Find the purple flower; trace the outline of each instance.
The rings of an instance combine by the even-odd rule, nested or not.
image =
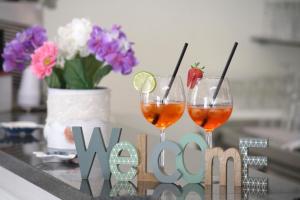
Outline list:
[[[42,45],[47,39],[46,31],[42,27],[36,26],[29,28],[22,32],[16,34],[16,38],[10,42],[6,44],[2,56],[4,59],[3,69],[7,72],[15,70],[22,70],[27,66],[28,66],[31,60],[31,55],[34,51],[36,49]]]
[[[33,53],[35,49],[41,46],[47,39],[46,30],[43,28],[39,26],[35,26],[31,28],[30,28],[19,34],[20,41],[23,41],[23,46],[24,44],[25,49],[31,53]]]
[[[137,61],[134,55],[134,51],[132,49],[132,43],[127,40],[125,33],[121,31],[121,27],[114,25],[111,30],[105,30],[98,26],[94,26],[92,31],[90,40],[88,41],[88,45],[89,51],[95,55],[97,60],[104,62],[112,66],[113,71],[117,72],[121,72],[123,74],[129,74],[132,72],[132,68],[137,65]]]

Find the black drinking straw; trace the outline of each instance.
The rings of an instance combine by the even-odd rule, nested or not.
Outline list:
[[[216,89],[214,93],[212,102],[209,105],[211,108],[215,102],[215,100],[218,94],[221,87],[221,86],[226,74],[232,59],[238,45],[238,42],[235,42],[228,59],[223,71],[221,77],[219,81]],[[208,118],[207,116],[203,121],[201,125],[200,125],[201,127],[205,126],[206,122],[207,124]]]
[[[165,94],[163,98],[163,100],[166,99],[169,93],[173,83],[175,79],[180,65],[183,58],[188,45],[188,43],[185,43],[180,56],[175,68],[170,81],[168,85],[168,89],[167,89]]]
[[[222,83],[224,79],[230,64],[236,49],[238,45],[238,42],[235,42],[230,54],[229,58],[228,58],[227,62],[223,71],[220,79],[218,83],[217,88],[214,93],[213,97],[213,101],[212,103],[213,105],[216,98],[221,87]]]
[[[162,100],[163,103],[164,101],[168,96],[171,88],[175,79],[179,68],[182,60],[186,51],[188,44],[189,43],[185,43],[181,53],[178,61],[173,72],[171,79],[168,85],[168,89],[166,91]],[[154,126],[157,122],[159,118],[159,114],[155,114],[154,119],[153,117],[152,124],[154,124]]]

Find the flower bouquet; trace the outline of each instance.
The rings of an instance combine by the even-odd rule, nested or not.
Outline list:
[[[96,25],[92,26],[92,23],[86,19],[73,19],[72,22],[58,29],[58,34],[54,42],[48,41],[46,32],[44,28],[37,26],[32,27],[21,33],[17,34],[15,39],[5,45],[3,56],[4,60],[3,69],[7,72],[14,70],[23,70],[26,66],[30,66],[35,75],[40,79],[45,79],[49,88],[84,89],[92,89],[97,87],[102,78],[112,71],[119,72],[125,75],[131,73],[133,67],[137,65],[137,61],[132,48],[133,43],[128,41],[126,36],[119,26],[115,25],[109,30],[104,29]]]
[[[48,41],[45,29],[39,26],[35,26],[17,34],[15,39],[6,44],[3,55],[4,61],[3,67],[5,71],[22,70],[29,66],[29,69],[40,79],[44,79],[48,86],[47,115],[46,124],[44,129],[44,133],[47,139],[49,151],[68,151],[75,152],[75,147],[71,127],[74,126],[82,126],[85,134],[85,141],[88,143],[94,127],[101,127],[104,137],[108,127],[110,108],[110,89],[98,87],[101,80],[112,71],[126,75],[131,73],[133,68],[138,64],[132,48],[133,43],[129,41],[120,26],[115,25],[109,30],[102,28],[98,25],[94,25],[86,19],[73,19],[71,23],[59,28],[57,36],[54,41]]]

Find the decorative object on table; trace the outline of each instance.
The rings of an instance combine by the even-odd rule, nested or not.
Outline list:
[[[71,23],[59,28],[56,42],[48,41],[45,30],[38,26],[29,29],[17,35],[16,39],[6,45],[3,56],[5,60],[4,65],[4,71],[23,70],[27,65],[39,79],[44,79],[49,87],[47,107],[48,114],[44,131],[48,144],[48,151],[58,151],[75,153],[75,146],[71,128],[73,126],[80,126],[84,129],[86,145],[88,144],[94,127],[101,127],[105,141],[108,133],[110,112],[110,89],[103,87],[99,87],[100,81],[112,71],[119,72],[124,75],[130,74],[133,68],[137,63],[132,47],[133,43],[129,41],[120,26],[115,25],[109,30],[93,24],[88,20],[84,19],[73,19]]]
[[[35,50],[42,46],[47,39],[46,30],[38,26],[34,26],[20,33],[17,33],[16,37],[10,42],[5,45],[2,56],[4,58],[3,69],[6,73],[15,70],[24,71],[22,76],[21,83],[18,93],[18,97],[17,101],[19,106],[24,109],[29,110],[40,105],[41,94],[40,87],[40,82],[27,67],[31,64],[31,56]]]
[[[138,166],[138,170],[137,179],[139,182],[151,182],[155,183],[158,182],[158,181],[152,173],[147,172],[147,158],[148,160],[147,153],[147,135],[145,134],[139,134],[138,137],[137,149],[139,153],[139,157],[140,161]]]
[[[137,171],[136,168],[138,164],[138,156],[136,148],[130,143],[128,142],[120,142],[113,147],[110,154],[109,160],[110,170],[113,176],[115,176],[116,180],[119,181],[129,181],[133,179],[136,175]],[[130,169],[126,172],[121,171],[119,168],[120,163],[121,164],[125,164],[130,165]],[[123,151],[127,151],[129,153],[129,157],[124,156],[120,156]]]
[[[110,136],[109,145],[105,145],[101,129],[99,127],[95,127],[93,130],[90,142],[86,145],[83,131],[82,127],[72,127],[72,131],[74,135],[74,138],[76,146],[80,168],[81,176],[82,179],[88,179],[96,154],[100,162],[101,170],[102,175],[105,180],[109,180],[111,175],[109,164],[109,159],[110,153],[112,149],[119,141],[121,135],[122,129],[117,128],[113,128]],[[88,148],[85,147],[88,146]]]
[[[43,127],[43,125],[38,124],[34,122],[26,121],[18,121],[14,122],[4,122],[0,123],[0,127],[9,135],[7,136],[22,136],[31,135],[35,130],[44,128]]]
[[[232,158],[234,167],[233,173],[234,179],[234,186],[236,186],[240,187],[241,185],[241,158],[239,153],[237,149],[233,148],[230,148],[225,151],[224,152],[222,148],[218,147],[215,147],[217,148],[212,148],[206,149],[205,154],[205,186],[209,186],[213,184],[212,182],[213,160],[214,157],[218,157],[218,158],[220,162],[219,166],[220,174],[220,178],[219,178],[221,187],[222,186],[227,185],[227,163],[228,159]]]
[[[159,160],[161,152],[165,149],[169,149],[171,151],[177,156],[182,152],[182,149],[178,144],[167,140],[168,141],[161,142],[160,144],[156,145],[150,157],[150,165],[152,170],[154,174],[157,179],[158,180],[163,183],[173,183],[177,181],[182,175],[178,168],[171,174],[166,174],[165,172],[158,163],[159,163]]]
[[[254,187],[258,187],[267,188],[268,183],[268,179],[264,177],[249,177],[248,174],[248,169],[249,165],[260,167],[266,166],[268,165],[267,161],[267,157],[263,156],[249,156],[248,153],[248,149],[251,148],[267,148],[268,146],[268,139],[252,138],[240,138],[239,143],[239,147],[242,159],[242,183],[243,187],[250,187],[250,188]]]
[[[189,171],[185,165],[184,162],[184,152],[188,144],[192,143],[193,142],[197,144],[200,150],[204,152],[208,147],[207,143],[206,142],[201,136],[194,134],[190,133],[183,136],[179,142],[179,144],[183,150],[181,154],[176,157],[176,167],[177,165],[179,170],[182,174],[182,178],[185,179],[186,182],[191,183],[198,183],[202,181],[204,177],[205,172],[204,171],[204,167],[200,165],[200,166],[197,173],[189,173]]]
[[[174,183],[182,177],[189,183],[200,183],[203,178],[203,172],[205,175],[205,185],[209,187],[212,183],[211,179],[213,158],[217,156],[220,161],[220,186],[227,185],[227,161],[231,158],[233,159],[234,169],[234,186],[241,186],[241,158],[238,150],[234,148],[230,148],[224,151],[220,148],[209,148],[204,140],[201,136],[189,133],[179,140],[179,144],[168,140],[158,144],[153,148],[150,159],[150,163],[154,176],[146,171],[147,161],[146,163],[147,151],[147,135],[138,135],[138,151],[130,142],[119,142],[122,129],[113,127],[108,147],[106,148],[102,135],[100,127],[95,127],[93,131],[92,136],[87,149],[84,139],[83,129],[80,127],[72,127],[72,131],[74,134],[80,169],[82,179],[88,179],[93,163],[95,157],[97,156],[100,162],[102,175],[105,180],[109,180],[112,174],[117,180],[124,181],[124,180],[129,181],[133,179],[137,172],[136,167],[138,168],[139,172],[138,182],[143,182],[146,178],[146,181],[151,182],[150,185],[156,185],[156,181],[164,183]],[[184,163],[185,161],[183,157],[186,146],[191,142],[195,142],[199,146],[201,150],[205,151],[205,173],[203,167],[200,165],[198,173],[191,174],[186,168]],[[168,149],[171,150],[176,156],[176,168],[172,174],[166,174],[159,162],[161,152]],[[130,166],[128,172],[120,171],[122,163]],[[122,151],[127,151],[130,156],[124,157],[120,156]],[[139,193],[143,193],[145,191],[140,189]]]
[[[85,141],[90,141],[91,135],[94,127],[100,127],[104,138],[105,143],[107,143],[107,136],[109,129],[110,101],[110,91],[108,88],[98,89],[75,90],[73,89],[64,89],[48,88],[47,113],[47,117],[44,131],[44,135],[47,140],[48,151],[50,152],[61,151],[75,153],[75,149],[73,136],[71,128],[73,126],[83,126]]]

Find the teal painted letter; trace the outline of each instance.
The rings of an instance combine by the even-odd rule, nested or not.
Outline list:
[[[189,173],[185,166],[184,161],[184,151],[186,147],[189,143],[194,142],[199,146],[202,151],[203,151],[208,147],[206,142],[205,141],[201,136],[194,134],[186,134],[179,142],[179,144],[183,150],[180,154],[177,155],[176,160],[176,166],[178,170],[182,173],[184,179],[189,183],[200,183],[204,176],[204,167],[202,166],[201,165],[197,173],[193,174]],[[196,157],[195,159],[200,159],[200,157],[198,158]]]
[[[173,151],[175,154],[176,155],[180,154],[182,150],[179,145],[173,142],[169,141],[165,141],[155,146],[150,158],[150,165],[155,176],[160,182],[165,183],[173,183],[177,181],[181,176],[181,175],[180,171],[176,170],[173,174],[169,175],[161,171],[159,164],[159,159],[161,151],[165,149],[169,149]]]
[[[138,164],[138,156],[137,151],[133,145],[128,142],[120,142],[114,146],[111,152],[109,160],[110,168],[111,172],[115,177],[117,181],[128,181],[132,180],[135,176],[137,172],[136,168]],[[131,166],[128,172],[122,173],[124,172],[120,171],[119,166],[122,164],[132,165]],[[123,157],[119,156],[122,151],[128,151],[128,152],[130,156],[128,157]]]
[[[103,176],[106,180],[110,179],[111,174],[109,168],[109,157],[111,150],[115,144],[119,141],[122,129],[118,128],[113,128],[111,134],[109,144],[107,150],[104,142],[100,128],[94,128],[87,150],[81,126],[80,127],[72,127],[72,130],[74,137],[76,149],[78,156],[81,175],[82,179],[88,179],[89,174],[95,157],[97,154],[101,167],[101,171]]]

